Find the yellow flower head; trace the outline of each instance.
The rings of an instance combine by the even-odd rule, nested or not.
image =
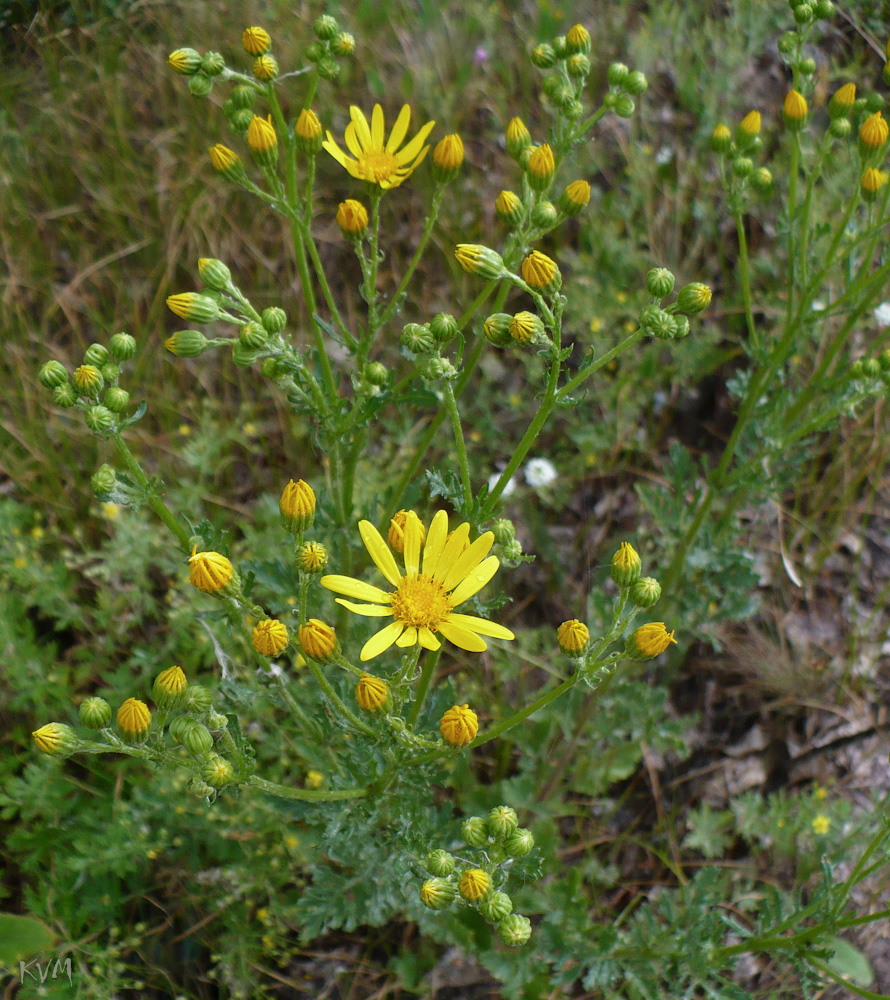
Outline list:
[[[239,157],[230,149],[222,144],[217,144],[209,148],[208,152],[213,168],[218,172],[225,175],[230,174],[234,171],[237,172],[242,165]]]
[[[829,104],[829,108],[830,114],[839,116],[848,114],[853,107],[856,99],[856,87],[855,83],[849,82],[838,89],[832,97]]]
[[[830,827],[830,820],[828,816],[820,813],[812,820],[812,827],[815,833],[821,836],[827,834]]]
[[[576,618],[562,623],[557,630],[557,640],[561,650],[569,655],[574,655],[582,651],[589,640],[590,635],[587,626]]]
[[[413,519],[419,526],[422,546],[426,536],[426,529],[414,511],[407,511],[403,509],[397,512],[390,521],[390,526],[387,537],[388,544],[392,549],[400,554],[404,553],[405,537],[405,526],[408,518]]]
[[[279,506],[282,525],[286,530],[296,533],[302,532],[312,525],[316,508],[316,498],[311,486],[302,480],[295,482],[291,479],[285,487],[281,496]]]
[[[796,90],[792,89],[786,96],[783,107],[783,113],[787,123],[792,124],[801,124],[806,117],[808,112],[808,106],[806,100],[801,93]]]
[[[301,646],[306,655],[323,663],[338,652],[338,642],[334,629],[323,621],[316,619],[309,619],[298,631],[298,638]]]
[[[367,210],[361,202],[353,199],[348,199],[339,204],[335,220],[346,238],[353,238],[362,236],[367,229],[369,218]]]
[[[750,141],[760,133],[761,129],[761,113],[756,110],[751,110],[742,120],[738,127],[739,133]]]
[[[514,192],[507,190],[502,190],[498,196],[495,203],[495,210],[499,218],[503,221],[511,225],[515,225],[522,219],[522,204],[521,200]]]
[[[502,257],[495,251],[483,245],[471,244],[459,244],[455,247],[454,254],[455,258],[465,272],[487,280],[495,280],[501,277],[505,271]]]
[[[279,69],[277,61],[270,53],[257,57],[252,66],[252,71],[255,77],[260,80],[267,81],[274,79],[278,75]]]
[[[870,151],[878,149],[888,140],[888,123],[882,118],[882,113],[878,111],[865,120],[860,129],[859,138],[861,146]]]
[[[74,730],[65,724],[55,723],[50,723],[31,733],[37,747],[43,752],[52,755],[64,755],[76,748],[78,741]]]
[[[254,114],[247,131],[247,143],[255,153],[267,153],[277,146],[277,136],[269,114],[266,120]]]
[[[863,197],[866,201],[873,201],[882,187],[887,183],[888,177],[887,173],[873,167],[868,167],[863,174],[861,180],[861,190]]]
[[[514,634],[499,624],[474,616],[456,613],[454,609],[485,586],[498,569],[499,559],[487,555],[494,541],[493,532],[486,532],[464,549],[471,525],[463,523],[448,537],[448,519],[445,511],[438,511],[433,517],[424,540],[419,519],[406,517],[404,529],[403,573],[383,538],[371,523],[364,520],[359,523],[359,531],[372,560],[393,589],[385,590],[346,576],[323,576],[320,584],[332,591],[370,604],[356,604],[338,597],[337,602],[355,613],[371,617],[393,617],[393,621],[366,642],[360,654],[362,662],[381,654],[394,643],[402,649],[418,644],[433,651],[441,647],[437,634],[466,650],[479,652],[488,648],[482,635],[511,640]]]
[[[560,198],[559,207],[566,215],[575,215],[581,212],[586,207],[590,200],[591,190],[589,182],[583,179],[579,179],[567,185]]]
[[[639,578],[641,571],[641,560],[635,549],[627,542],[622,542],[619,548],[614,554],[611,561],[611,575],[614,582],[622,587],[628,587]]]
[[[151,712],[143,702],[134,698],[128,698],[120,707],[117,714],[117,724],[122,733],[129,736],[138,736],[147,732],[151,724]]]
[[[324,783],[324,777],[323,773],[313,769],[306,772],[305,783],[306,787],[313,789],[319,789]]]
[[[445,713],[440,721],[440,730],[444,739],[453,745],[462,746],[471,742],[475,737],[478,731],[478,718],[476,713],[465,704],[461,706],[454,706]]]
[[[536,290],[549,290],[558,288],[561,283],[561,278],[559,270],[555,262],[546,255],[535,250],[521,262],[521,273],[523,278],[529,286]]]
[[[390,698],[390,692],[387,684],[379,678],[366,673],[362,673],[355,690],[356,700],[362,710],[369,712],[375,712],[386,705]]]
[[[304,108],[300,113],[295,126],[295,133],[299,147],[304,152],[316,152],[321,148],[322,136],[322,129],[320,121],[313,110]]]
[[[269,50],[271,46],[271,39],[269,34],[261,27],[249,27],[244,30],[241,40],[243,47],[248,54],[255,56],[260,56]]]
[[[265,656],[274,656],[281,652],[288,644],[288,630],[282,622],[273,619],[259,621],[252,631],[252,644],[257,651]]]
[[[526,311],[522,311],[513,315],[509,327],[509,334],[513,341],[524,346],[537,342],[545,334],[543,323],[536,314]]]
[[[522,120],[517,117],[513,117],[509,122],[506,129],[506,144],[509,155],[515,159],[519,158],[524,150],[531,144],[531,136],[528,129]]]
[[[204,552],[198,553],[195,548],[189,560],[189,578],[191,583],[201,591],[209,593],[217,592],[223,588],[231,581],[233,574],[233,568],[231,562],[224,556],[216,552]]]
[[[370,126],[362,110],[355,106],[350,107],[351,120],[345,131],[345,142],[354,159],[347,156],[339,147],[329,131],[323,146],[352,176],[386,190],[401,185],[425,158],[429,148],[423,144],[436,122],[427,122],[403,148],[399,149],[407,134],[410,122],[410,107],[404,105],[386,142],[383,111],[378,103],[373,109]]]
[[[460,135],[455,133],[447,135],[440,140],[433,150],[433,163],[443,175],[449,175],[460,168],[464,160],[464,146]]]
[[[174,665],[160,673],[155,680],[154,684],[157,689],[170,695],[177,696],[185,692],[187,685],[187,679],[185,674],[181,667]]]
[[[542,190],[547,186],[555,171],[555,161],[551,147],[546,143],[534,148],[529,156],[527,166],[527,172],[529,176],[529,181],[536,190]]]
[[[663,622],[645,624],[634,631],[626,642],[625,655],[632,659],[643,660],[654,658],[667,649],[671,643],[676,644],[673,631],[668,633]]]
[[[458,888],[461,896],[468,901],[475,902],[483,898],[491,886],[491,877],[482,869],[468,869],[461,877]]]

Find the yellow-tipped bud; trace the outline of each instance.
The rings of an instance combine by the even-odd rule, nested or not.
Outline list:
[[[88,396],[98,397],[98,396],[104,385],[104,380],[99,369],[92,365],[86,364],[78,367],[75,371],[72,379],[74,387],[81,393]]]
[[[419,893],[421,901],[426,907],[436,910],[448,908],[455,896],[455,886],[445,878],[435,877],[427,880],[422,884]]]
[[[310,155],[317,153],[321,148],[323,137],[322,129],[319,119],[313,110],[304,108],[298,117],[295,127],[295,134],[298,148],[305,154]]]
[[[433,171],[435,179],[441,183],[451,180],[458,172],[464,160],[464,146],[461,138],[457,133],[447,135],[438,142],[433,151]]]
[[[860,147],[866,154],[871,153],[881,148],[886,142],[888,138],[888,124],[883,118],[882,113],[878,111],[865,120],[861,126],[859,136]]]
[[[623,541],[619,548],[612,557],[611,564],[611,576],[614,582],[622,588],[631,586],[640,576],[641,570],[641,558],[631,544]]]
[[[584,650],[590,638],[589,630],[585,624],[576,619],[563,622],[557,629],[557,641],[562,652],[568,655],[576,656]]]
[[[829,113],[832,118],[845,116],[849,114],[853,107],[856,99],[856,84],[849,82],[838,89],[832,97],[829,103]]]
[[[323,663],[335,657],[339,652],[339,645],[334,629],[323,621],[316,619],[309,619],[306,624],[300,627],[298,633],[299,642],[305,654],[309,657]]]
[[[501,220],[511,226],[516,226],[522,221],[523,213],[523,205],[521,200],[514,192],[507,190],[502,190],[498,196],[495,203],[495,209],[496,213]]]
[[[461,267],[468,273],[482,278],[487,281],[496,280],[504,275],[505,271],[503,260],[498,253],[485,246],[472,244],[458,244],[454,251],[454,255]]]
[[[391,702],[390,692],[387,684],[378,677],[363,672],[356,687],[355,695],[358,705],[363,710],[370,713],[374,713],[386,708]]]
[[[521,265],[521,273],[524,280],[529,286],[537,291],[552,292],[558,290],[562,282],[561,275],[555,262],[548,256],[534,249],[523,261]]]
[[[727,153],[732,143],[732,135],[729,129],[726,125],[721,123],[717,125],[711,133],[710,144],[712,151],[721,155]]]
[[[200,331],[192,330],[184,330],[176,333],[163,342],[166,350],[178,357],[189,358],[200,356],[210,346],[210,342]]]
[[[671,643],[676,644],[673,631],[668,633],[663,622],[645,624],[636,629],[627,640],[625,647],[625,657],[636,660],[646,660],[654,658],[666,650]]]
[[[253,629],[251,638],[253,647],[264,656],[274,656],[281,652],[288,645],[288,630],[282,622],[274,619],[261,620]]]
[[[253,64],[252,69],[254,76],[258,79],[266,82],[273,79],[278,75],[279,69],[277,61],[271,54],[265,54],[256,58]]]
[[[797,128],[801,127],[808,113],[808,107],[807,102],[801,93],[793,89],[786,96],[783,106],[783,115],[789,128]]]
[[[458,887],[461,896],[471,902],[477,902],[483,898],[491,887],[491,879],[487,872],[481,869],[469,869],[461,876]]]
[[[167,307],[176,315],[186,320],[200,324],[212,322],[219,318],[220,312],[219,304],[211,297],[193,292],[187,292],[168,296],[166,300]]]
[[[265,119],[254,114],[247,131],[247,142],[259,162],[265,166],[271,166],[277,158],[278,140],[270,115]]]
[[[362,203],[353,199],[349,199],[339,204],[336,216],[336,221],[346,239],[354,239],[361,238],[367,230],[369,219],[368,211]]]
[[[234,571],[231,562],[224,556],[217,552],[207,551],[199,553],[193,548],[193,553],[189,560],[189,577],[191,584],[201,591],[208,593],[215,593],[227,586],[232,579]]]
[[[143,738],[147,733],[151,725],[151,712],[143,702],[134,698],[128,698],[120,707],[117,714],[117,726],[125,738],[136,739]]]
[[[591,43],[591,37],[587,29],[581,24],[575,24],[568,32],[565,38],[566,51],[568,54],[587,53],[590,51]]]
[[[32,736],[37,746],[41,751],[50,755],[64,757],[75,751],[80,745],[80,741],[71,727],[60,723],[50,723],[33,732]]]
[[[531,136],[524,122],[519,117],[514,117],[509,122],[506,129],[506,145],[508,153],[514,160],[518,160],[525,149],[531,145]]]
[[[155,679],[152,692],[153,699],[158,707],[164,711],[177,707],[184,698],[187,685],[186,675],[181,667],[174,665],[160,673]]]
[[[530,185],[537,191],[544,191],[549,184],[555,172],[555,161],[551,147],[546,143],[534,148],[528,158],[526,171]]]
[[[421,546],[423,545],[426,535],[426,529],[419,517],[414,511],[403,510],[397,512],[391,520],[387,538],[389,544],[392,549],[400,554],[404,552],[406,525],[409,519],[416,523],[420,534]]]
[[[579,179],[569,184],[564,190],[559,200],[559,208],[565,215],[574,216],[583,211],[590,201],[591,190],[590,185],[585,179]]]
[[[526,311],[522,311],[512,316],[509,326],[509,336],[515,343],[525,346],[542,342],[545,336],[545,329],[542,321],[536,314]]]
[[[310,541],[302,544],[297,551],[296,558],[298,568],[302,573],[317,574],[324,570],[328,562],[328,552],[324,545],[315,541]]]
[[[291,479],[282,492],[279,505],[282,526],[292,534],[300,534],[309,528],[313,524],[316,507],[316,498],[311,486],[302,480],[295,482]]]
[[[244,30],[241,39],[243,47],[248,54],[255,56],[259,56],[267,52],[271,46],[271,39],[269,34],[261,27],[249,27]]]
[[[444,739],[452,745],[462,746],[471,742],[475,737],[478,731],[478,718],[475,712],[469,708],[468,703],[461,706],[454,706],[443,715],[440,721],[440,730]]]
[[[236,180],[244,175],[244,167],[239,157],[230,149],[222,144],[217,144],[207,149],[214,170],[230,180]]]
[[[748,148],[759,134],[761,129],[761,113],[756,110],[751,110],[742,120],[739,124],[736,131],[736,143],[740,149],[744,149]]]
[[[888,177],[888,173],[870,166],[865,171],[862,176],[860,185],[862,196],[865,201],[871,202],[875,200],[880,189],[887,183]]]
[[[175,72],[182,75],[191,76],[201,68],[202,60],[200,53],[191,48],[181,48],[173,52],[168,56],[167,63]]]

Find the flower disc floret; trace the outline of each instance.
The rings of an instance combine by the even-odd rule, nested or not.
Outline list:
[[[349,107],[351,120],[345,131],[345,143],[352,157],[347,156],[335,141],[331,133],[327,131],[327,141],[322,144],[324,149],[354,177],[385,190],[401,185],[422,162],[430,147],[423,144],[436,122],[427,122],[406,145],[402,147],[409,128],[411,113],[408,105],[403,106],[386,141],[382,107],[377,103],[372,112],[370,125],[361,109],[356,106]]]
[[[233,574],[233,568],[231,562],[224,556],[216,552],[204,552],[198,553],[194,549],[189,561],[189,578],[191,583],[200,590],[207,593],[213,593],[222,589],[231,581]]]
[[[487,532],[468,545],[470,525],[464,522],[449,535],[447,513],[439,510],[424,535],[421,520],[407,511],[404,524],[403,572],[399,567],[391,550],[373,524],[364,520],[359,523],[359,531],[371,558],[392,589],[385,590],[346,576],[324,576],[320,584],[335,593],[369,603],[357,604],[338,596],[337,602],[357,614],[372,617],[392,617],[393,621],[366,642],[359,657],[366,662],[395,644],[402,649],[418,644],[433,651],[441,647],[440,635],[463,649],[480,653],[488,647],[481,636],[512,640],[514,634],[499,624],[470,615],[456,613],[454,609],[483,588],[497,572],[500,560],[488,554],[494,540],[493,532]]]

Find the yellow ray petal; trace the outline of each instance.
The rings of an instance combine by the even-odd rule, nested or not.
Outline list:
[[[388,604],[391,599],[391,595],[380,589],[362,581],[350,577],[337,575],[328,575],[321,578],[320,583],[327,589],[340,594],[360,600]]]
[[[351,153],[357,158],[361,157],[363,151],[358,141],[354,124],[350,122],[345,129],[344,138],[347,146]]]
[[[376,151],[384,149],[384,118],[382,109],[379,104],[375,104],[372,112],[371,131],[371,140]]]
[[[361,109],[356,106],[350,106],[350,117],[355,126],[357,136],[362,146],[366,150],[372,146],[370,130],[366,119]]]
[[[431,522],[424,546],[422,572],[426,575],[432,575],[440,556],[446,540],[448,527],[448,519],[447,514],[444,510],[440,510],[434,516]]]
[[[363,519],[359,524],[359,530],[363,541],[372,559],[377,567],[390,584],[396,588],[402,578],[395,560],[388,546],[374,525]]]
[[[370,638],[364,645],[360,654],[360,660],[366,661],[383,652],[387,649],[398,639],[405,627],[403,623],[394,621]]]
[[[433,571],[433,576],[441,581],[447,574],[462,552],[469,535],[469,524],[465,522],[457,527],[445,544],[440,558]]]
[[[498,569],[499,561],[496,556],[491,556],[486,559],[471,573],[458,586],[450,595],[450,599],[453,605],[457,606],[472,596],[488,583]]]
[[[322,143],[322,147],[338,162],[345,167],[347,158],[334,139],[329,131],[327,134],[327,141]]]
[[[365,180],[360,170],[357,161],[348,157],[343,164],[350,175],[359,180]]]
[[[417,644],[417,635],[418,631],[416,627],[407,627],[400,637],[396,641],[396,645],[401,648],[406,648]]]
[[[418,641],[421,646],[432,651],[438,650],[441,646],[440,642],[429,628],[420,628],[418,631]]]
[[[406,517],[404,527],[404,557],[406,576],[415,576],[419,572],[421,537],[421,524],[419,518],[412,510]]]
[[[463,554],[459,556],[447,573],[442,581],[442,585],[446,591],[452,590],[486,557],[494,541],[494,536],[492,532],[486,532],[476,539]]]
[[[392,616],[393,612],[391,606],[385,606],[362,604],[364,605],[355,604],[342,598],[335,598],[336,602],[342,605],[351,611],[357,614],[369,617],[379,617]]]
[[[459,647],[472,652],[480,652],[487,649],[487,645],[483,639],[475,633],[458,625],[443,621],[439,626],[439,632],[447,639]]]
[[[447,617],[447,621],[466,628],[479,634],[501,639],[511,639],[515,638],[514,634],[504,626],[478,617],[451,612]]]
[[[424,125],[413,139],[402,149],[397,152],[395,156],[397,163],[401,165],[409,163],[417,157],[423,146],[425,141],[435,124],[434,120]]]
[[[393,153],[402,143],[407,133],[409,127],[411,114],[410,107],[406,104],[402,108],[392,129],[388,140],[385,147],[387,152]]]

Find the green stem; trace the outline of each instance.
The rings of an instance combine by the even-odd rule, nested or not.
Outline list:
[[[339,697],[325,677],[318,664],[310,658],[306,657],[309,668],[320,687],[334,707],[357,729],[376,740],[377,734],[348,708]]]
[[[558,401],[563,399],[588,378],[607,364],[626,349],[642,339],[645,335],[643,329],[639,328],[631,334],[596,361],[582,369],[561,388],[557,394]]]
[[[866,998],[866,1000],[890,1000],[887,995],[876,993],[856,985],[836,973],[823,961],[813,956],[806,956],[807,961],[834,982],[857,995]]]
[[[452,427],[458,458],[464,501],[465,512],[469,513],[473,500],[468,459],[460,416],[451,382],[443,379],[442,388],[445,406],[451,418]]]
[[[416,692],[415,700],[406,720],[408,726],[412,728],[416,725],[436,669],[441,652],[441,648],[432,652],[428,651],[425,658]]]
[[[753,320],[749,265],[749,257],[743,217],[741,212],[735,212],[739,249],[740,272],[746,322],[749,336],[749,345],[752,350],[759,348],[759,340]]]
[[[799,133],[794,131],[791,138],[791,153],[789,171],[788,220],[788,267],[786,313],[786,328],[790,327],[793,310],[794,270],[794,225],[795,219],[800,152]]]
[[[284,785],[253,775],[244,784],[278,797],[286,799],[313,802],[331,802],[366,797],[369,790],[362,788],[331,790],[318,790],[302,789]]]
[[[182,549],[186,554],[190,554],[189,534],[159,497],[153,495],[150,489],[148,480],[136,459],[124,441],[120,433],[115,431],[111,435],[118,452],[128,469],[141,487],[146,491],[148,504],[154,512],[176,537]]]
[[[876,835],[872,839],[859,859],[849,877],[845,882],[832,908],[832,915],[835,919],[840,915],[852,889],[858,883],[860,874],[865,867],[869,859],[888,837],[888,829],[886,824],[882,824]]]

